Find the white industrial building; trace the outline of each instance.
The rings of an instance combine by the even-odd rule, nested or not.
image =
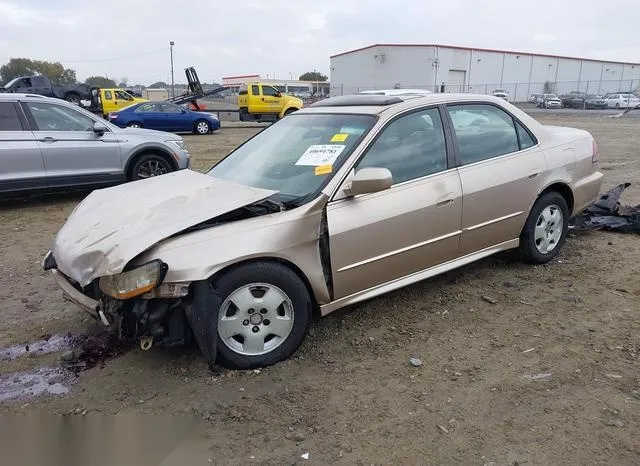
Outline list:
[[[428,44],[377,44],[330,56],[330,71],[331,95],[351,94],[365,90],[389,88],[423,88],[440,93],[444,85],[445,92],[464,92],[488,94],[497,89],[504,89],[509,92],[511,101],[526,101],[532,93],[554,92],[561,93],[579,90],[587,93],[626,92],[636,90],[640,84],[640,64],[499,50]]]

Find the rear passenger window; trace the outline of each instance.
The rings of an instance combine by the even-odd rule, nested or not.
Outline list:
[[[252,85],[251,87],[251,91],[252,95],[260,95],[259,85]]]
[[[476,104],[448,106],[448,110],[452,120],[456,138],[458,143],[459,155],[462,166],[518,151],[519,145],[513,118],[506,112],[492,105]]]
[[[433,174],[447,169],[447,162],[445,140],[442,122],[438,109],[433,108],[412,113],[401,117],[391,122],[374,142],[361,160],[356,164],[356,170],[367,167],[388,168],[392,174],[392,182],[395,184]]]
[[[21,122],[16,109],[13,103],[9,102],[0,102],[0,131],[21,131],[23,130]]]
[[[535,141],[532,137],[519,122],[516,122],[516,127],[518,135],[520,146],[520,151],[531,147],[535,145]]]

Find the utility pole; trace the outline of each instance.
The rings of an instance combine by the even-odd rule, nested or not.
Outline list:
[[[171,81],[172,97],[175,98],[174,76],[173,51],[174,41],[170,41],[170,50],[171,70]]]

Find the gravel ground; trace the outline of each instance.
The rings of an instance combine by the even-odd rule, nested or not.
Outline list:
[[[83,194],[65,194],[0,204],[0,412],[74,413],[194,414],[205,422],[205,434],[191,441],[184,464],[528,464],[638,464],[640,460],[640,314],[640,250],[637,236],[597,232],[570,238],[558,260],[546,266],[528,267],[506,253],[336,313],[314,323],[307,341],[291,360],[257,372],[209,371],[195,348],[151,349],[109,347],[97,325],[64,300],[52,280],[41,271],[39,263],[52,238]],[[605,190],[619,182],[640,180],[637,149],[640,145],[640,122],[635,118],[612,119],[596,114],[536,114],[544,123],[579,127],[591,131],[599,141]],[[255,128],[228,127],[208,137],[185,136],[197,170],[205,170],[236,145],[260,130]],[[72,376],[60,366],[74,360],[73,347],[88,338],[93,344],[95,366]],[[623,196],[624,203],[640,204],[640,183],[632,185]],[[409,362],[412,357],[420,360],[417,368]]]

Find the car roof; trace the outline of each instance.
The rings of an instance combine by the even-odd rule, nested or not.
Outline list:
[[[0,101],[5,101],[9,100],[13,101],[18,100],[51,100],[52,98],[40,95],[35,94],[17,93],[12,93],[10,92],[6,93],[2,92],[0,95]],[[61,99],[56,99],[59,100]]]
[[[348,113],[378,115],[388,111],[398,112],[418,106],[447,103],[481,102],[494,103],[503,106],[506,101],[493,95],[457,93],[433,93],[421,95],[415,94],[392,96],[358,94],[332,97],[318,101],[296,112],[297,114],[312,113]]]
[[[381,89],[377,90],[372,90],[360,91],[358,95],[396,95],[419,94],[430,94],[433,92],[428,90],[422,89]]]

